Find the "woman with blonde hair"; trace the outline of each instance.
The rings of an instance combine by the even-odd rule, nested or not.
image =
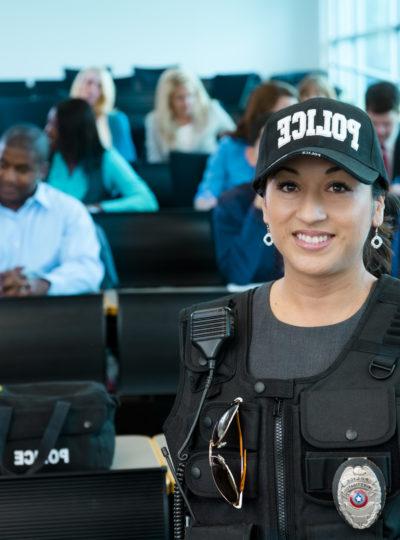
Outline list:
[[[216,148],[218,134],[234,129],[234,122],[228,114],[219,104],[216,100],[210,99],[201,81],[193,75],[181,69],[169,69],[164,72],[160,78],[156,90],[155,109],[147,115],[145,122],[147,159],[151,163],[168,161],[169,152],[173,150],[185,152],[197,152],[212,153]]]
[[[70,97],[83,99],[87,101],[94,111],[100,139],[105,148],[113,147],[128,161],[132,163],[137,159],[136,152],[131,135],[129,120],[127,116],[122,112],[115,109],[115,85],[111,75],[107,69],[96,67],[91,67],[80,71],[75,78],[71,87],[70,93]]]
[[[311,98],[316,97],[324,97],[333,99],[337,99],[337,95],[336,91],[333,86],[329,83],[328,79],[324,76],[316,74],[309,74],[301,80],[298,86],[300,101],[304,101]]]

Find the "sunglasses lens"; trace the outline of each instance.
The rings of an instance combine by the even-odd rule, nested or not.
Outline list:
[[[215,483],[218,489],[225,499],[232,504],[236,504],[238,500],[239,496],[235,481],[233,477],[231,472],[224,462],[220,460],[218,456],[213,456],[211,468]]]
[[[217,424],[213,434],[213,442],[216,444],[222,441],[226,435],[233,420],[238,410],[239,405],[235,404],[226,411],[220,419]]]

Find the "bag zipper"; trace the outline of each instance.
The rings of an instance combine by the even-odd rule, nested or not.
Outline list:
[[[280,540],[287,540],[287,525],[286,496],[285,460],[284,459],[284,440],[285,436],[284,421],[283,403],[281,399],[275,397],[275,402],[273,411],[274,423],[274,461],[275,483],[275,490],[277,517],[278,533]]]

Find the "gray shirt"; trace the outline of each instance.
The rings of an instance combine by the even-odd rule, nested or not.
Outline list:
[[[295,326],[281,322],[273,314],[270,305],[270,291],[272,282],[263,285],[255,291],[253,301],[253,312],[252,333],[248,363],[249,373],[258,378],[287,379],[306,377],[318,374],[325,370],[334,362],[354,331],[365,309],[367,302],[350,318],[339,323],[326,326],[312,327],[303,327]]]

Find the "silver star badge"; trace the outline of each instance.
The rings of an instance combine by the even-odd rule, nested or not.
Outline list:
[[[376,522],[384,506],[386,497],[386,486],[384,478],[380,468],[371,461],[364,457],[347,459],[337,470],[334,477],[332,486],[334,502],[339,513],[346,522],[352,527],[356,529],[364,529],[368,528]]]

